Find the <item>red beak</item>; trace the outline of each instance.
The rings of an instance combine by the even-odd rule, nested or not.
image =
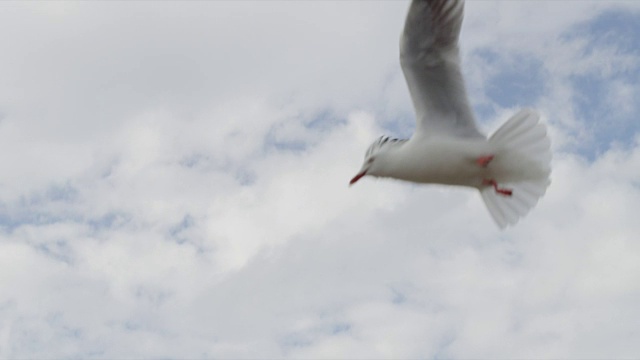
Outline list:
[[[366,175],[366,171],[361,171],[363,172],[359,173],[352,179],[351,180],[349,184],[350,186],[357,182],[360,179]]]

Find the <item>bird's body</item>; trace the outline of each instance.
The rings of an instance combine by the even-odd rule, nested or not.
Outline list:
[[[427,141],[414,137],[408,141],[379,155],[375,162],[381,162],[382,166],[373,168],[369,175],[381,177],[389,177],[417,183],[431,183],[479,187],[483,176],[488,174],[489,169],[476,166],[472,166],[479,154],[491,153],[487,142],[481,139],[475,139],[471,141],[458,139],[453,137],[435,138]]]
[[[512,183],[520,181],[535,179],[548,179],[548,169],[531,160],[529,156],[515,149],[504,149],[484,139],[464,139],[453,137],[444,137],[425,140],[414,137],[402,144],[379,155],[375,162],[379,162],[383,165],[371,169],[368,175],[393,178],[418,183],[428,183],[474,187],[480,189],[487,186],[482,182],[486,179],[493,179],[499,183]],[[478,166],[477,159],[489,154],[495,156],[486,167]]]
[[[544,125],[538,123],[538,115],[535,111],[526,109],[515,114],[504,125],[488,138],[477,129],[472,111],[469,105],[459,64],[458,39],[463,17],[463,0],[412,0],[400,44],[400,59],[416,114],[416,131],[409,140],[401,140],[382,137],[371,145],[366,154],[364,164],[360,172],[351,180],[351,185],[364,176],[385,177],[419,183],[429,183],[464,186],[476,188],[480,191],[488,209],[500,227],[515,223],[519,218],[527,213],[544,193],[549,183],[550,165],[550,145]]]

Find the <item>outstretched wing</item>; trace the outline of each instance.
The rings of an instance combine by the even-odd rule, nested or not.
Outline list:
[[[436,136],[444,134],[463,137],[486,137],[477,128],[469,105],[459,64],[458,39],[463,18],[463,0],[413,0],[410,6],[400,44],[400,56],[402,68],[410,91],[416,114],[416,135],[427,136]]]

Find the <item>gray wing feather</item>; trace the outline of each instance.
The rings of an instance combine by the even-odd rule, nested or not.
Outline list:
[[[486,137],[477,129],[468,100],[460,67],[458,40],[463,18],[463,0],[413,0],[410,6],[400,44],[400,55],[401,63],[415,109],[417,122],[416,133],[420,135],[429,136],[444,134],[463,137]]]

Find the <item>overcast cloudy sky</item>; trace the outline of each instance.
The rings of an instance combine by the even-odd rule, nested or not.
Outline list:
[[[476,191],[366,179],[349,189],[347,183],[359,168],[366,148],[378,135],[410,136],[415,122],[398,59],[398,40],[408,5],[406,1],[0,2],[0,358],[637,358],[640,351],[640,68],[640,2],[469,1],[460,44],[470,97],[482,129],[489,133],[521,107],[536,107],[550,128],[554,152],[552,184],[538,206],[515,227],[499,232]]]

